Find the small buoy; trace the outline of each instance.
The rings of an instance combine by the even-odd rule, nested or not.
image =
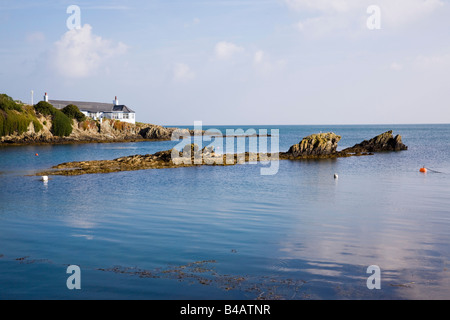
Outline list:
[[[334,179],[338,179],[338,174],[335,173],[334,175]]]
[[[39,156],[38,152],[37,154],[36,152],[35,156]]]
[[[421,167],[419,171],[423,173],[426,173],[427,171],[428,170],[424,167],[422,167],[422,169]]]
[[[42,176],[41,179],[41,181],[47,182],[48,180],[48,176]]]

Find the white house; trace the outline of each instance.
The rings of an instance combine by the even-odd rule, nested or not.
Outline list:
[[[112,104],[107,103],[89,102],[74,101],[56,100],[49,100],[46,92],[44,96],[44,101],[48,102],[58,109],[61,109],[65,107],[70,104],[76,105],[82,113],[91,118],[95,120],[108,119],[112,119],[130,123],[135,124],[136,113],[125,105],[120,105],[116,96]]]

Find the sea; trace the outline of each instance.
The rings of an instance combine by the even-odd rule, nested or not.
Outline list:
[[[227,129],[266,131],[271,136],[258,138],[259,147],[276,145],[283,152],[306,136],[321,132],[333,132],[341,136],[340,150],[390,130],[402,136],[407,151],[377,153],[373,155],[321,160],[280,160],[276,163],[248,163],[229,166],[201,166],[73,176],[52,176],[44,183],[36,173],[63,162],[112,159],[135,154],[150,154],[178,146],[180,141],[13,146],[0,147],[0,300],[102,299],[165,300],[259,300],[413,300],[450,298],[450,125],[423,125],[226,126],[212,126],[225,134]],[[225,148],[225,139],[208,138],[201,144]],[[262,169],[271,165],[277,169],[270,174],[262,174]],[[429,169],[427,173],[418,172],[424,166]]]

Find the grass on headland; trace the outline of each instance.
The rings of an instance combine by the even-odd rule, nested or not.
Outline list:
[[[19,101],[15,101],[10,97],[5,94],[0,94],[0,136],[3,136],[15,134],[22,134],[27,131],[32,122],[34,127],[35,132],[38,132],[44,128],[37,118],[33,107],[25,105]]]

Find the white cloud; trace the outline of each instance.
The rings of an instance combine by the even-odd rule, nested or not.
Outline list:
[[[424,69],[430,69],[445,70],[449,68],[450,68],[450,54],[438,54],[434,55],[431,55],[427,56],[421,55],[415,58],[414,62],[413,63],[414,67]]]
[[[107,63],[112,58],[124,54],[127,50],[127,46],[120,42],[116,44],[92,33],[92,27],[86,23],[82,28],[70,30],[65,33],[60,40],[56,42],[50,55],[50,65],[61,75],[68,78],[80,78],[87,77],[96,73],[102,68],[108,69]]]
[[[396,62],[394,62],[390,65],[390,69],[395,71],[399,71],[403,69],[403,65]]]
[[[186,28],[190,28],[188,27],[194,26],[200,24],[201,20],[198,18],[194,18],[191,22],[187,23],[184,24],[185,29]]]
[[[394,0],[396,1],[388,0],[380,1],[381,16],[388,26],[399,26],[408,24],[424,18],[434,12],[444,4],[441,0]]]
[[[244,51],[244,49],[230,42],[223,41],[218,43],[217,43],[215,47],[215,53],[217,58],[225,60],[229,59],[234,55],[236,54]]]
[[[366,10],[369,6],[374,4],[380,7],[381,11],[381,19],[383,27],[390,28],[403,26],[425,18],[444,5],[443,0],[378,0],[374,2],[373,0],[337,0],[333,1],[327,0],[283,0],[290,9],[304,13],[306,10],[314,14],[297,24],[296,28],[303,32],[314,32],[318,28],[320,33],[327,29],[327,24],[333,25],[333,28],[328,28],[328,30],[344,29],[357,23],[365,27],[364,21],[369,17]]]
[[[184,81],[191,80],[195,78],[195,74],[188,65],[187,65],[183,63],[178,63],[174,66],[173,73],[173,79],[176,81]]]
[[[359,0],[299,0],[285,0],[285,2],[289,8],[299,11],[302,10],[308,10],[326,12],[332,11],[337,12],[346,12],[356,7],[360,6],[363,1]]]
[[[259,64],[263,63],[264,59],[264,52],[261,50],[260,50],[256,52],[254,56],[254,62],[255,64]]]
[[[349,25],[349,20],[345,18],[345,16],[338,15],[336,16],[325,15],[323,16],[308,18],[295,24],[293,27],[302,33],[310,35],[315,37],[322,36],[329,34],[333,32],[335,33],[340,30],[346,29]]]
[[[273,61],[264,51],[260,50],[259,50],[257,51],[256,51],[253,57],[253,64],[255,69],[259,75],[268,76],[266,75],[271,75],[276,71],[282,70],[285,66],[286,65],[286,61],[281,59],[276,61]]]
[[[45,35],[41,32],[34,32],[26,35],[26,41],[29,43],[34,43],[41,42],[45,41]]]

